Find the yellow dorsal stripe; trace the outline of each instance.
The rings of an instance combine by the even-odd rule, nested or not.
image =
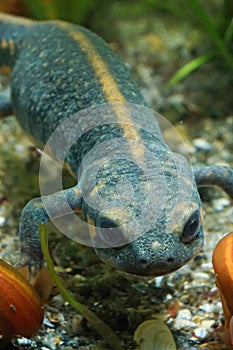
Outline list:
[[[76,41],[77,41],[80,47],[85,53],[88,61],[95,73],[102,87],[102,91],[105,96],[108,103],[122,103],[127,102],[125,98],[120,91],[117,83],[109,70],[108,65],[104,61],[100,55],[96,51],[94,46],[88,38],[82,33],[77,30],[73,29],[70,25],[64,22],[59,22],[59,26],[67,31],[68,35]],[[123,104],[120,108],[119,105],[114,108],[114,104],[113,107],[117,120],[121,126],[123,130],[125,138],[133,140],[138,142],[138,148],[130,147],[132,156],[136,160],[141,160],[145,153],[144,147],[140,141],[140,136],[138,133],[137,128],[133,126],[133,121],[130,116],[131,112]]]
[[[95,48],[89,39],[82,33],[78,31],[73,29],[68,23],[60,22],[60,26],[68,31],[68,35],[72,37],[76,41],[77,41],[82,50],[84,51],[87,57],[88,61],[92,67],[102,86],[103,90],[102,90],[106,98],[109,103],[120,102],[126,102],[124,97],[119,90],[118,86],[110,72],[108,67],[101,57],[96,51]]]
[[[6,65],[1,65],[0,63],[0,73],[3,74],[10,74],[12,70],[12,68]]]

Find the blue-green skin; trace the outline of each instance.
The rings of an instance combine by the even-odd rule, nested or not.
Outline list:
[[[71,25],[66,25],[65,29],[60,27],[58,22],[50,22],[36,23],[30,26],[13,19],[11,24],[4,15],[0,15],[0,65],[12,67],[11,98],[11,103],[13,111],[22,127],[33,137],[38,144],[45,144],[52,133],[62,121],[80,110],[93,106],[109,102],[102,90],[102,86],[84,52],[69,34],[69,30],[83,33],[93,45],[107,66],[126,102],[142,105],[146,105],[139,89],[131,78],[125,65],[120,61],[103,40],[93,33],[82,27]],[[166,232],[165,228],[167,216],[172,209],[172,202],[168,199],[161,215],[155,225],[134,241],[117,248],[97,248],[96,252],[99,257],[111,265],[119,269],[130,273],[142,275],[162,275],[175,270],[186,263],[203,247],[203,231],[201,223],[195,235],[187,242],[182,241],[183,229],[193,212],[202,208],[194,177],[190,186],[191,196],[191,203],[190,210],[177,224],[178,230],[174,232]],[[20,265],[28,265],[33,273],[39,270],[43,264],[43,260],[38,235],[38,222],[46,223],[49,219],[48,215],[42,204],[41,199],[37,198],[30,201],[24,208],[19,229],[21,248]],[[134,205],[129,208],[127,220],[134,220],[142,205],[145,193],[142,188],[143,178],[134,164],[130,166],[122,161],[115,160],[106,165],[99,177],[98,182],[104,184],[100,194],[110,199],[114,191],[112,182],[117,183],[127,174],[135,190],[134,197]],[[79,168],[83,156],[99,142],[107,141],[115,137],[125,137],[120,124],[112,126],[99,126],[85,134],[71,150],[66,158],[72,170],[81,183],[89,180],[84,168],[80,175]],[[177,188],[177,175],[174,170],[174,165],[169,157],[169,149],[161,137],[160,141],[152,134],[143,130],[138,130],[142,143],[152,152],[156,152],[167,175],[168,192],[171,199]],[[229,195],[233,197],[232,185],[233,181],[232,170],[226,168],[210,167],[195,169],[195,177],[198,185],[217,184],[224,188]],[[91,208],[82,197],[81,193],[77,195],[79,188],[79,183],[74,188],[63,191],[72,209],[81,208],[84,220],[90,218],[96,225],[99,213]],[[0,101],[0,114],[5,115],[9,114],[9,99],[3,97]],[[55,193],[49,197],[55,208],[59,200],[60,193]],[[5,40],[8,44],[11,39],[14,44],[14,50],[8,46],[2,44]],[[64,214],[55,210],[54,216]],[[121,218],[118,218],[117,226],[121,224]]]

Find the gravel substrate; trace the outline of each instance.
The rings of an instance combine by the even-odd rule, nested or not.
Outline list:
[[[211,262],[213,249],[223,234],[233,230],[233,209],[231,200],[219,189],[210,188],[201,191],[205,216],[205,244],[202,252],[187,265],[170,275],[158,278],[143,278],[132,276],[114,270],[99,261],[90,248],[82,247],[55,232],[50,237],[51,250],[54,260],[59,267],[58,271],[77,300],[94,310],[123,340],[127,350],[137,348],[133,342],[133,335],[138,325],[144,321],[158,317],[166,322],[172,332],[178,349],[224,349],[219,334],[219,328],[223,319],[223,312],[215,284],[215,278]],[[231,80],[228,72],[215,62],[210,63],[173,88],[165,88],[165,83],[178,67],[191,58],[193,50],[199,46],[202,36],[187,23],[179,25],[168,18],[153,18],[139,19],[137,27],[131,19],[123,20],[115,27],[119,38],[119,54],[128,64],[135,78],[140,85],[147,100],[155,110],[165,115],[175,126],[185,141],[190,154],[190,160],[193,165],[208,164],[226,164],[233,167],[233,126]],[[38,178],[39,159],[32,149],[32,143],[19,127],[13,116],[0,120],[0,152],[1,156],[0,169],[0,236],[1,258],[11,263],[16,263],[18,255],[18,246],[17,231],[21,210],[28,200],[39,195]],[[18,338],[13,342],[18,349],[65,349],[108,349],[90,326],[54,291],[48,304],[44,325],[32,341]],[[9,344],[5,349],[14,349]],[[5,80],[2,76],[3,86]]]

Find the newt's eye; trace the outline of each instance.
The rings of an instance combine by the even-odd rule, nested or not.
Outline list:
[[[107,218],[102,218],[98,220],[97,225],[97,232],[101,241],[105,244],[110,247],[116,247],[124,244],[124,237],[121,229],[109,219]]]
[[[195,211],[197,212],[193,213],[187,222],[184,227],[183,233],[181,237],[181,241],[184,243],[188,243],[194,239],[198,233],[199,229],[201,225],[201,220],[199,211]]]

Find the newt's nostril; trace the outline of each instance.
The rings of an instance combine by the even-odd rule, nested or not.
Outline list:
[[[173,264],[175,259],[173,257],[169,257],[169,259],[168,257],[166,261],[167,265],[169,265]]]
[[[139,260],[139,264],[143,266],[146,266],[148,264],[148,260],[144,259],[140,259],[142,260]]]

